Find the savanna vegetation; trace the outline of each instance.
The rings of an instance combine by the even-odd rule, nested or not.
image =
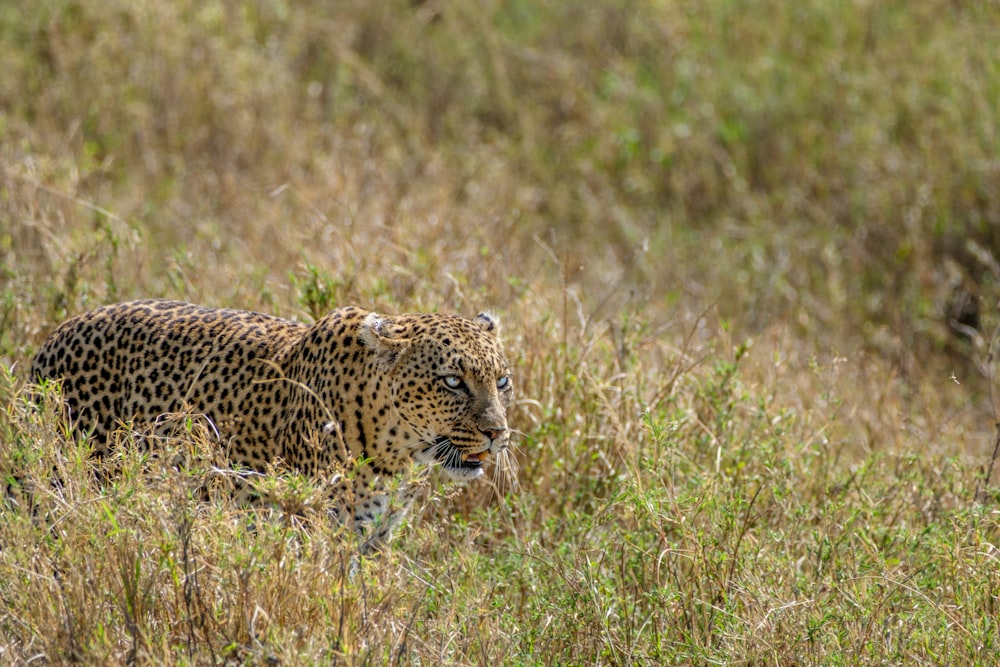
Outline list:
[[[1000,249],[1000,6],[996,2],[567,0],[399,1],[39,0],[0,3],[0,470],[7,491],[0,515],[0,662],[7,664],[993,664],[1000,651],[1000,471],[996,471],[996,340]],[[516,374],[517,484],[433,484],[386,554],[359,559],[354,539],[326,519],[320,483],[285,475],[268,480],[275,508],[250,512],[221,493],[206,503],[196,491],[219,463],[204,432],[192,424],[183,470],[124,446],[106,477],[62,422],[53,388],[29,393],[26,373],[32,354],[56,322],[99,304],[149,295],[251,309],[308,321],[341,304],[399,311],[500,312]]]

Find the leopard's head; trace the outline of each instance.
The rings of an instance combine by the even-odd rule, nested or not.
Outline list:
[[[382,377],[388,384],[391,407],[405,426],[413,430],[419,441],[410,453],[414,459],[427,464],[438,465],[452,478],[469,481],[483,474],[482,466],[488,456],[507,455],[510,439],[506,413],[514,391],[509,366],[502,349],[499,322],[495,316],[483,313],[472,319],[440,314],[385,316],[370,313],[361,325],[360,338],[375,354]]]

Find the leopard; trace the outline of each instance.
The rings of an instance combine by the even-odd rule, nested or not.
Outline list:
[[[234,469],[263,474],[285,469],[325,483],[339,496],[331,512],[361,538],[366,551],[381,551],[410,509],[419,483],[397,484],[409,469],[439,468],[444,478],[466,482],[482,477],[486,463],[496,464],[510,453],[511,437],[507,414],[513,395],[512,371],[501,340],[499,317],[483,312],[472,318],[440,313],[381,314],[354,306],[337,307],[311,324],[246,310],[209,307],[175,300],[145,299],[106,305],[70,318],[51,331],[34,356],[29,373],[35,382],[58,384],[65,417],[73,432],[89,442],[94,457],[103,457],[120,445],[124,429],[154,428],[176,415],[197,415],[211,425],[212,445]]]

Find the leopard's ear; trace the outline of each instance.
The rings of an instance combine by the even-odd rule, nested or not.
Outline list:
[[[499,337],[501,327],[499,317],[492,313],[488,312],[481,312],[476,316],[475,320],[486,332],[491,333],[496,337]]]
[[[365,347],[374,351],[381,366],[389,368],[395,364],[401,353],[411,345],[411,339],[399,336],[398,328],[387,318],[372,312],[367,315],[360,326],[358,335],[361,342]]]

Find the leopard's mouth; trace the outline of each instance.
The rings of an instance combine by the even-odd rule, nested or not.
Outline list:
[[[490,454],[489,449],[475,453],[460,451],[447,437],[441,437],[435,443],[432,449],[433,458],[446,470],[463,471],[475,471],[481,469],[483,464]]]
[[[463,467],[477,468],[482,466],[483,462],[488,458],[490,454],[489,450],[485,450],[476,454],[468,453],[463,453],[461,457],[461,462]]]

